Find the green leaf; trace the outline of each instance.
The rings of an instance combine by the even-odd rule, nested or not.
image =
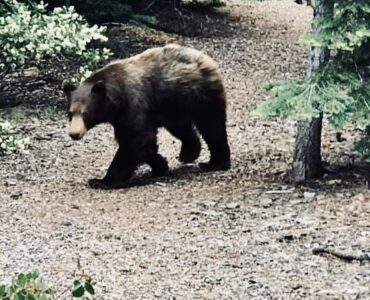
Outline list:
[[[75,281],[75,283],[77,282],[79,283],[78,284],[75,284],[73,289],[72,292],[72,296],[78,298],[82,297],[84,295],[85,291],[84,285],[83,287],[79,281]]]
[[[39,296],[38,300],[49,300],[52,298],[50,297],[52,296],[43,294]]]
[[[36,271],[28,272],[30,273],[26,274],[27,281],[29,281],[37,279],[39,275],[38,271],[34,270]]]
[[[26,300],[25,294],[24,296],[22,293],[19,293],[15,295],[13,299],[16,300]]]
[[[74,286],[78,286],[82,284],[81,283],[79,280],[74,280],[73,284]]]
[[[0,285],[0,298],[6,295],[7,291],[6,293],[6,286],[4,285]]]
[[[17,280],[17,285],[18,285],[23,287],[26,283],[27,282],[27,278],[25,274],[22,273],[18,275]]]
[[[35,296],[31,294],[27,294],[25,298],[25,300],[37,300]]]
[[[35,283],[35,288],[40,291],[42,292],[46,292],[51,293],[52,291],[50,287],[45,283],[41,281],[37,280]]]
[[[87,282],[85,282],[85,286],[84,284],[85,289],[89,294],[94,295],[95,293],[95,291],[91,283]]]

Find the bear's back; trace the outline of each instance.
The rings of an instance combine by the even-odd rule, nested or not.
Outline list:
[[[217,64],[208,56],[197,50],[190,48],[172,44],[166,46],[149,49],[140,54],[131,57],[126,59],[114,61],[92,75],[88,81],[104,80],[110,88],[111,91],[119,98],[126,99],[130,102],[132,101],[139,102],[144,106],[149,106],[161,110],[169,110],[185,111],[205,104],[206,99],[212,98],[215,93],[224,97],[224,90],[219,70]],[[123,93],[125,97],[120,97]]]
[[[122,77],[122,80],[129,81],[139,81],[149,79],[164,83],[173,83],[177,82],[180,85],[184,85],[208,82],[220,81],[221,79],[216,62],[208,56],[198,50],[173,44],[170,44],[163,47],[153,48],[136,55],[129,58],[112,62],[96,73],[106,73],[114,77]]]

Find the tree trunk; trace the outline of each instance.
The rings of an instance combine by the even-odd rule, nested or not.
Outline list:
[[[298,122],[293,161],[293,177],[295,182],[300,183],[307,181],[307,180],[321,177],[324,173],[321,157],[321,141],[322,119],[322,114],[320,117],[309,121],[302,121]],[[307,73],[308,77],[320,66],[328,61],[330,56],[330,51],[326,48],[312,48],[310,52],[308,72]],[[333,0],[316,0],[314,10],[314,19],[324,17],[329,17],[333,15],[333,11],[334,5]],[[316,33],[321,30],[317,26],[313,25],[313,32]]]

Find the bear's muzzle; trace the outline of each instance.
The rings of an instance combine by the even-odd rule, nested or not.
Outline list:
[[[84,136],[87,131],[87,129],[84,121],[81,115],[76,115],[78,116],[73,116],[69,126],[69,136],[74,140],[79,140]]]

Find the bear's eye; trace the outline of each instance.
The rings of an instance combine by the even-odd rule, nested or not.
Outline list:
[[[73,113],[72,112],[68,112],[68,117],[69,121],[71,121],[73,116]]]
[[[83,119],[86,119],[88,116],[88,112],[83,112],[82,115]]]

